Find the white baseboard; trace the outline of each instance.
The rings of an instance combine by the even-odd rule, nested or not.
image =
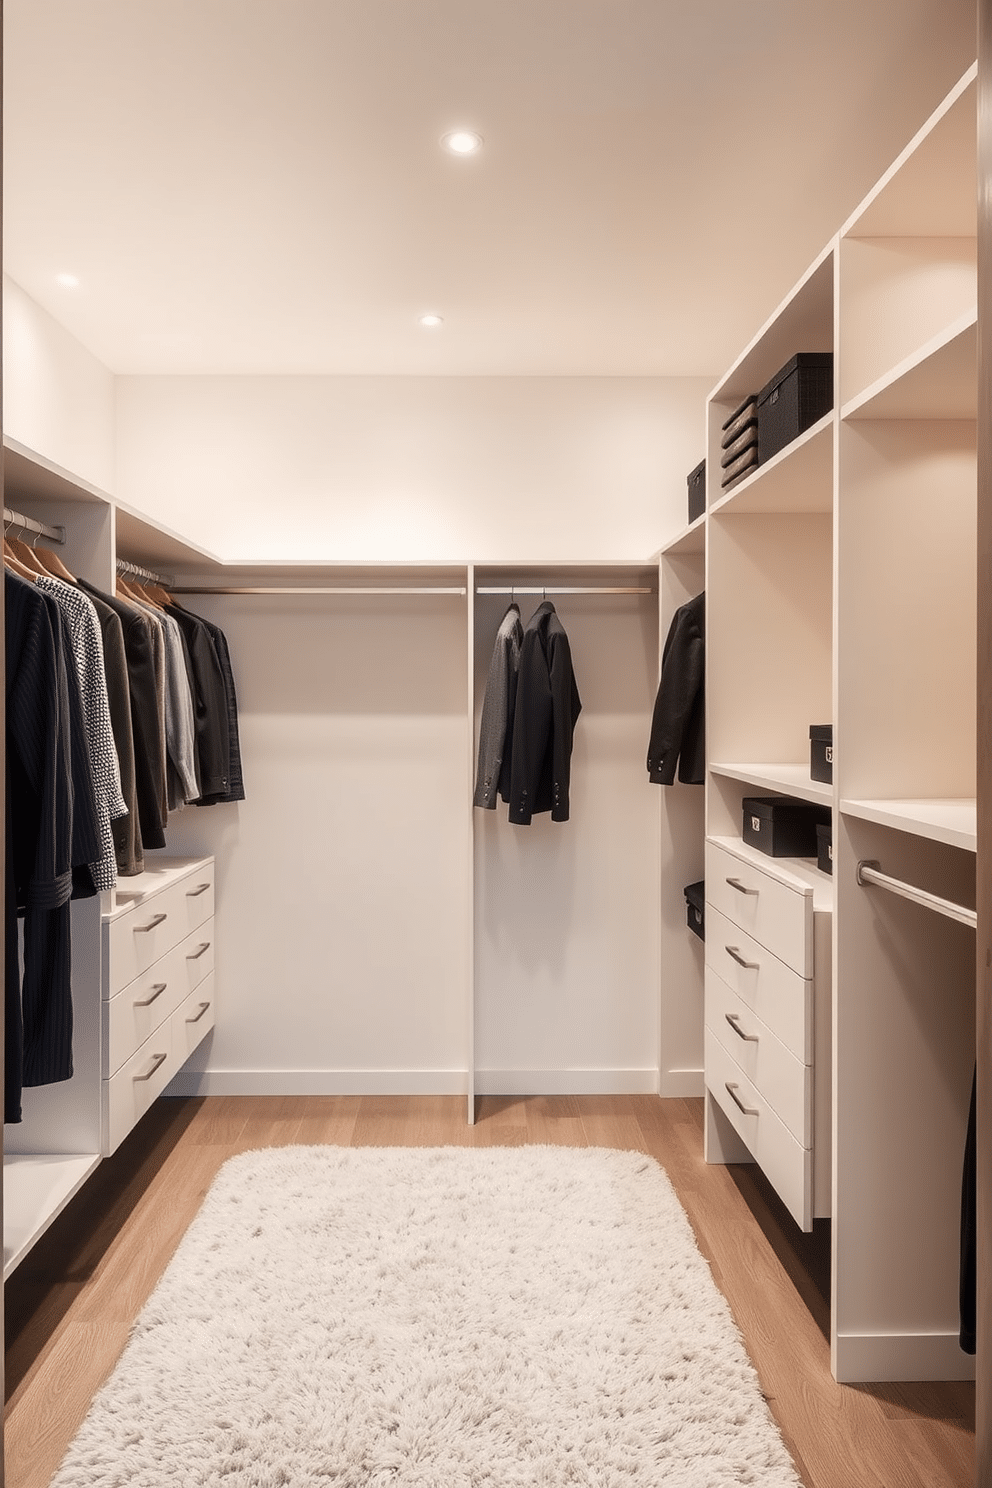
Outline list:
[[[683,1069],[661,1070],[659,1092],[662,1097],[671,1098],[680,1098],[701,1097],[705,1094],[704,1071],[700,1069]]]
[[[654,1069],[608,1069],[560,1070],[475,1070],[475,1090],[477,1095],[572,1095],[595,1094],[658,1094],[658,1071]]]
[[[831,1365],[839,1383],[969,1380],[975,1378],[975,1359],[960,1350],[957,1332],[935,1334],[839,1334],[835,1340]]]
[[[163,1092],[164,1096],[281,1095],[468,1095],[468,1073],[463,1070],[341,1070],[323,1071],[271,1070],[209,1070],[202,1072],[181,1070]],[[480,1095],[575,1094],[658,1094],[658,1073],[656,1069],[592,1070],[546,1070],[476,1071],[475,1092]]]
[[[465,1070],[334,1070],[330,1071],[266,1070],[209,1070],[204,1072],[180,1071],[162,1094],[166,1096],[277,1095],[468,1095],[468,1076]]]

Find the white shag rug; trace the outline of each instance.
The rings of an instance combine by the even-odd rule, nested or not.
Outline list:
[[[227,1161],[139,1320],[115,1370],[97,1398],[53,1481],[53,1488],[554,1488],[731,1488],[796,1488],[800,1483],[729,1312],[664,1171],[653,1159],[632,1152],[530,1146],[510,1149],[290,1147],[251,1152]]]

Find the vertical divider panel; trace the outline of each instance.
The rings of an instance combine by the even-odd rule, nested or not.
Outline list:
[[[466,695],[467,775],[465,795],[467,814],[466,832],[467,914],[466,1002],[467,1022],[467,1118],[469,1126],[475,1123],[475,824],[473,799],[475,727],[475,564],[469,562],[466,572]]]

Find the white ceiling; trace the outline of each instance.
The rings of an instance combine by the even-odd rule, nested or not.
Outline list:
[[[4,0],[4,259],[6,271],[116,373],[221,373],[714,375],[733,358],[975,56],[976,0],[382,0]],[[476,159],[454,159],[439,149],[439,136],[456,125],[479,130],[486,146]],[[444,315],[443,328],[427,333],[415,322],[428,309]],[[56,274],[77,274],[78,289],[59,288]]]

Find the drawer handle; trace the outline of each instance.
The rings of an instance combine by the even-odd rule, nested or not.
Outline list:
[[[760,1111],[756,1109],[746,1107],[736,1093],[738,1086],[730,1082],[725,1082],[725,1087],[731,1098],[743,1114],[756,1116],[760,1116]]]
[[[200,1009],[198,1013],[194,1016],[185,1020],[188,1024],[196,1024],[205,1014],[209,1009],[212,1003],[208,1002],[204,1002],[199,1005]]]
[[[208,890],[211,886],[211,882],[206,882],[199,885],[193,890],[187,892],[185,897],[197,897],[204,892]]]
[[[133,1000],[133,1007],[146,1007],[152,1004],[166,989],[168,984],[164,982],[155,984],[151,988],[150,994],[147,998]]]
[[[196,951],[188,954],[186,959],[190,960],[195,959],[199,959],[211,946],[210,941],[199,945]]]
[[[734,1031],[742,1040],[757,1042],[759,1041],[758,1035],[749,1035],[743,1032],[738,1023],[740,1014],[733,1013],[731,1014],[725,1014],[725,1019]]]
[[[758,896],[759,889],[747,887],[741,883],[739,879],[735,878],[727,877],[725,881],[729,885],[742,894]]]
[[[738,947],[726,945],[725,950],[737,964],[746,969],[760,969],[760,963],[747,961],[741,955]]]
[[[162,923],[168,918],[167,913],[161,912],[153,917],[147,924],[134,927],[133,933],[148,933]]]
[[[165,1061],[168,1057],[168,1053],[160,1053],[152,1056],[152,1061],[149,1068],[144,1072],[140,1074],[136,1074],[132,1079],[136,1082],[143,1082],[149,1080]]]

